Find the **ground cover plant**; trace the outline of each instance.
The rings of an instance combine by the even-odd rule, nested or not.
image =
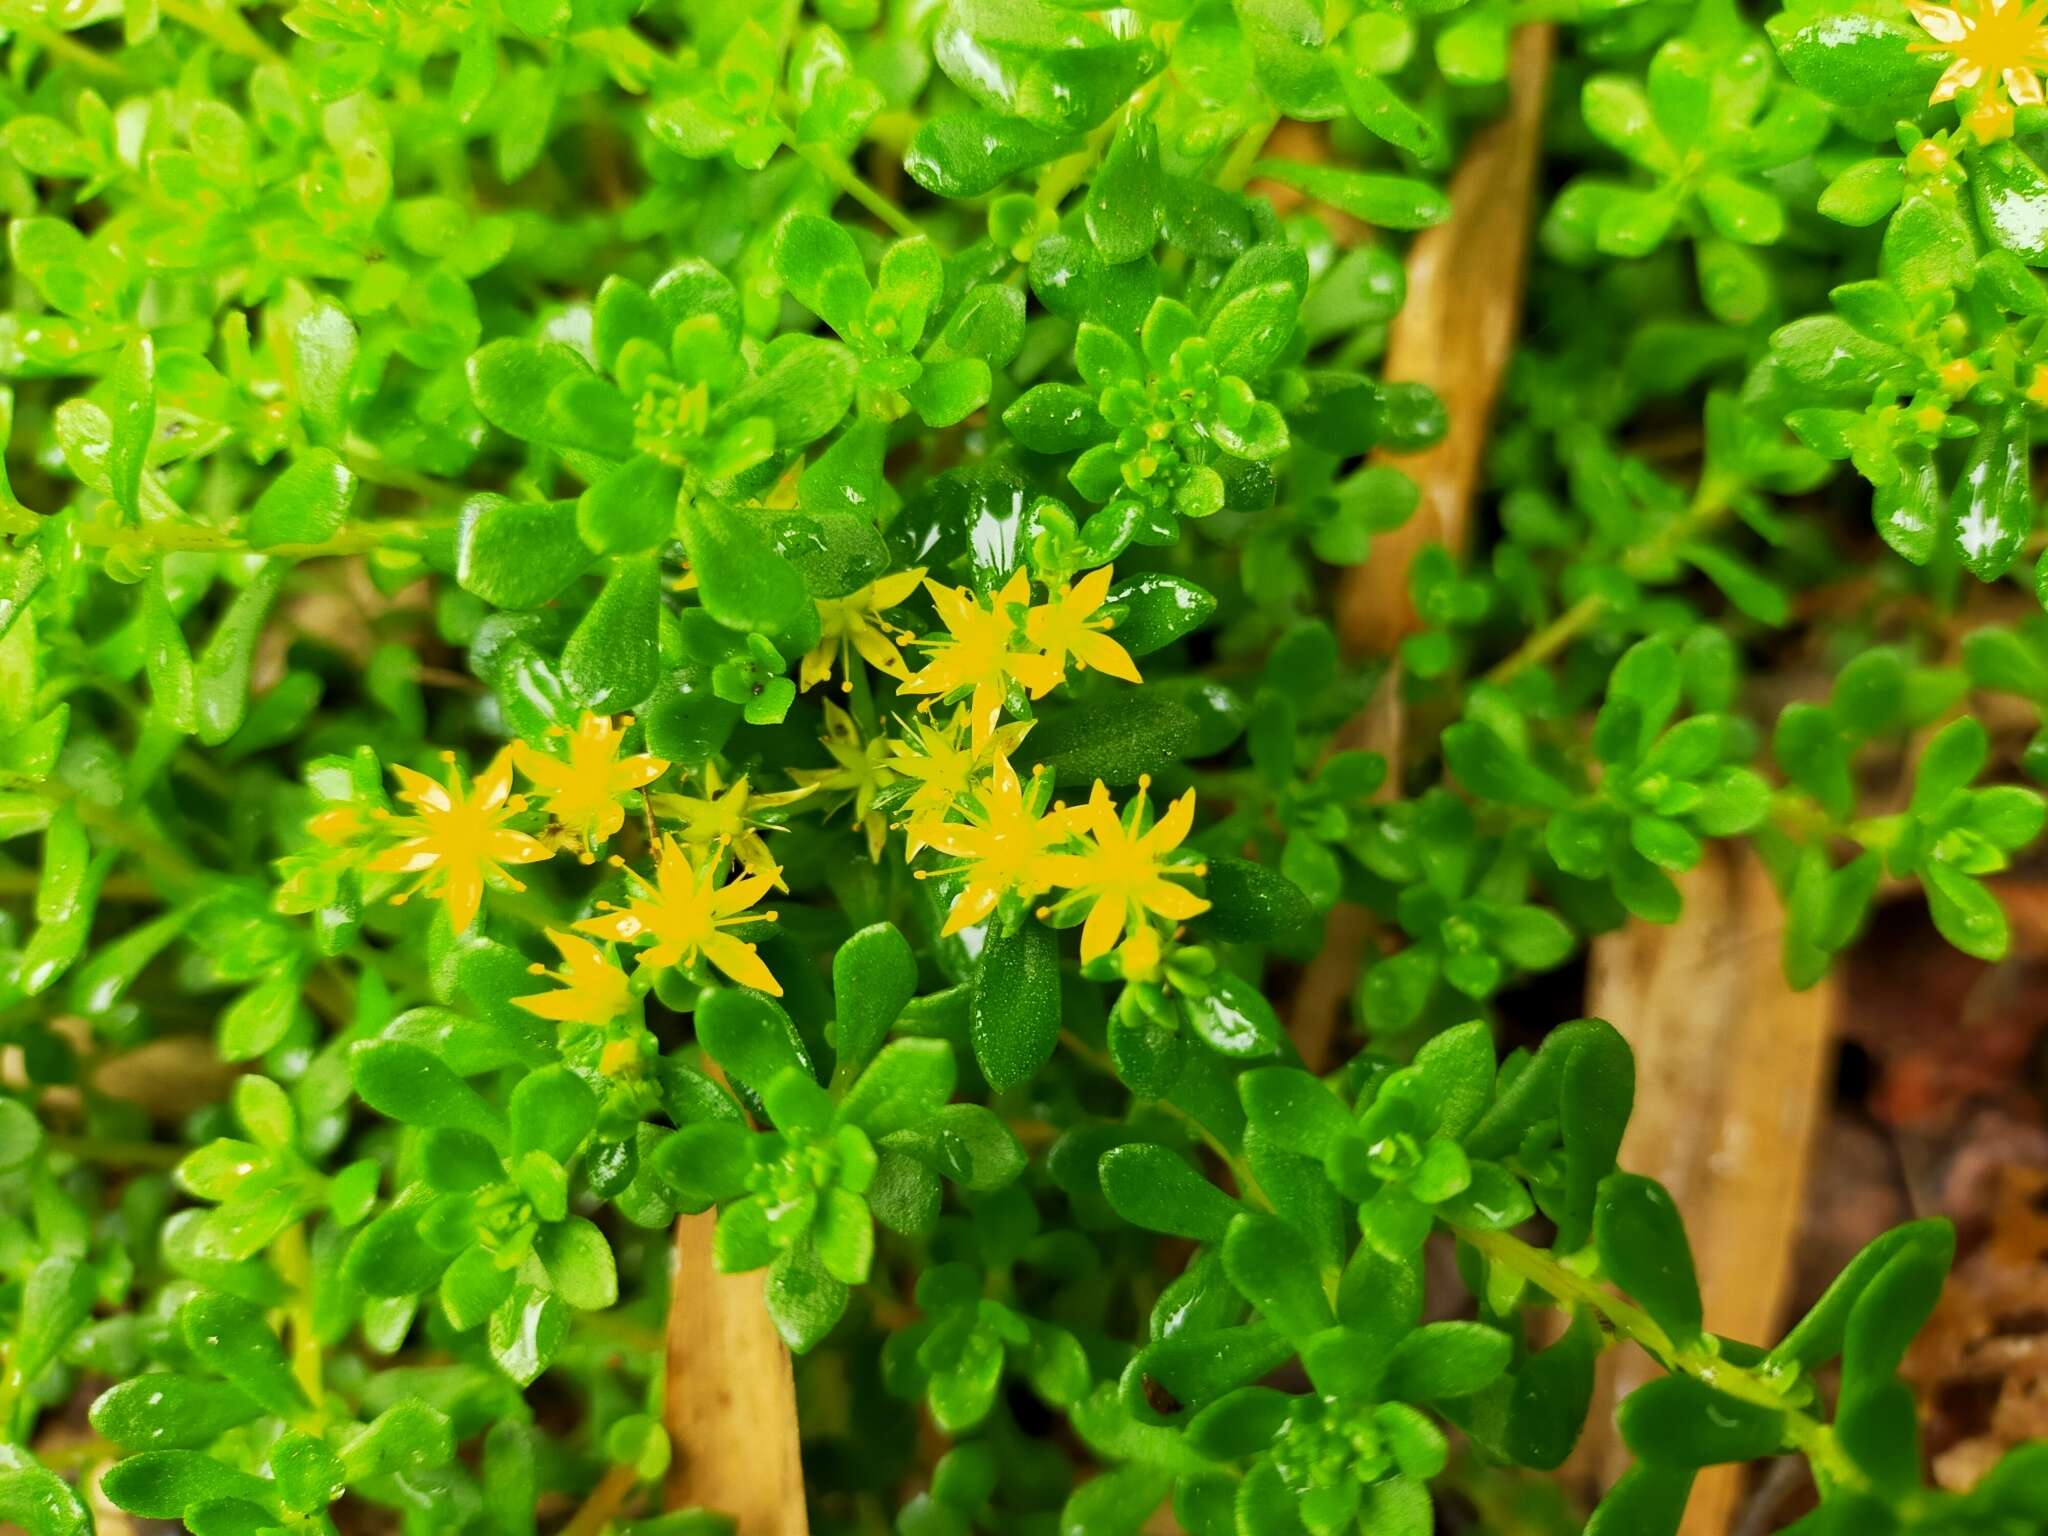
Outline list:
[[[765,1272],[765,1305],[797,1365],[815,1530],[1135,1534],[1163,1504],[1196,1536],[1424,1536],[1448,1496],[1499,1532],[1578,1529],[1542,1481],[1578,1440],[1603,1350],[1643,1351],[1662,1371],[1618,1410],[1634,1465],[1585,1521],[1594,1536],[1674,1533],[1698,1469],[1789,1454],[1811,1464],[1806,1536],[2025,1536],[2048,1527],[2048,1449],[2023,1446],[1965,1493],[1927,1486],[1901,1357],[1939,1294],[1954,1235],[1930,1219],[1879,1237],[1780,1339],[1709,1334],[1681,1219],[1663,1188],[1616,1165],[1635,1081],[1629,1046],[1596,1018],[1530,1033],[1514,1001],[1623,923],[1677,920],[1680,876],[1723,840],[1755,848],[1786,904],[1785,974],[1807,986],[1902,886],[1969,955],[2004,954],[2007,919],[1986,883],[2042,831],[2048,660],[2030,447],[2048,396],[2048,18],[2032,0],[1566,1],[1143,0],[1118,11],[1046,0],[420,3],[4,0],[0,585],[0,1523],[31,1532],[710,1533],[720,1512],[666,1507],[663,1396],[662,1332],[676,1219],[715,1209],[718,1268]],[[1413,233],[1455,216],[1448,175],[1503,103],[1515,28],[1555,22],[1557,41],[1520,347],[1493,423],[1474,551],[1414,560],[1414,630],[1389,654],[1345,654],[1330,618],[1336,589],[1418,505],[1403,458],[1439,440],[1456,405],[1379,371]],[[1340,901],[1376,918],[1336,1062],[1305,1061],[1282,1016]],[[1820,627],[1833,686],[1788,697],[1772,662]],[[1347,728],[1389,694],[1410,722],[1392,762]]]

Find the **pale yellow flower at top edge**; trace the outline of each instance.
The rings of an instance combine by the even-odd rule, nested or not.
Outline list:
[[[878,671],[904,682],[912,675],[898,647],[914,638],[912,632],[888,624],[881,615],[907,600],[925,578],[925,566],[888,574],[843,598],[817,600],[821,638],[801,659],[798,684],[805,692],[831,676],[836,660],[845,691],[851,688],[852,654],[856,653]]]
[[[538,1016],[559,1023],[578,1023],[601,1026],[622,1015],[631,1004],[630,984],[626,975],[598,945],[572,932],[548,928],[545,934],[562,958],[559,970],[536,963],[528,967],[530,973],[557,981],[558,986],[548,991],[512,999],[517,1006]]]
[[[970,589],[924,582],[948,634],[928,637],[915,642],[930,653],[921,669],[898,687],[902,694],[944,696],[963,689],[971,690],[968,706],[972,738],[977,750],[987,743],[1002,713],[1006,679],[1014,679],[1035,700],[1064,679],[1063,661],[1042,652],[1016,649],[1021,630],[1011,610],[1029,608],[1029,576],[1022,568],[1013,573],[990,605],[983,605]]]
[[[1928,98],[1932,104],[1948,103],[1964,90],[1981,90],[1980,99],[1963,120],[1980,142],[1988,143],[2012,133],[2013,106],[2043,104],[2045,98],[2040,73],[2048,68],[2048,0],[1979,0],[1972,11],[1922,0],[1907,0],[1909,10],[1932,41],[1909,44],[1911,52],[1949,56],[1950,61]]]
[[[620,798],[657,780],[670,766],[666,760],[644,753],[621,759],[618,754],[632,716],[624,716],[616,725],[609,716],[585,712],[573,732],[559,724],[548,731],[549,738],[567,742],[567,758],[538,750],[522,742],[513,744],[514,760],[554,819],[586,846],[604,842],[622,828],[626,814]]]
[[[772,888],[779,873],[744,873],[721,885],[715,883],[722,854],[715,854],[699,866],[672,835],[663,834],[657,853],[653,882],[614,859],[634,887],[624,908],[603,902],[600,915],[574,924],[576,930],[615,942],[650,945],[641,962],[656,967],[688,966],[700,957],[736,983],[780,997],[782,988],[760,957],[756,947],[721,931],[728,927],[778,919],[776,913],[748,911]]]
[[[1056,804],[1043,814],[1035,812],[1024,784],[1004,753],[995,753],[987,781],[972,795],[957,799],[951,809],[964,820],[923,819],[913,824],[912,834],[920,846],[928,846],[958,861],[934,871],[917,871],[920,879],[936,874],[964,874],[967,882],[949,909],[941,936],[954,934],[991,916],[1004,896],[1013,892],[1029,899],[1049,888],[1048,863],[1054,847],[1069,836],[1067,807]]]
[[[1204,864],[1164,864],[1164,857],[1179,846],[1192,829],[1196,793],[1190,788],[1147,828],[1149,779],[1139,780],[1138,792],[1120,816],[1107,787],[1098,779],[1087,802],[1071,811],[1069,825],[1087,840],[1085,852],[1052,854],[1046,868],[1051,884],[1072,892],[1045,910],[1048,916],[1087,901],[1090,907],[1082,929],[1081,956],[1084,965],[1116,948],[1127,927],[1141,927],[1151,915],[1175,925],[1208,910],[1211,903],[1173,881],[1177,878],[1198,878],[1207,872]]]
[[[533,837],[503,825],[506,819],[527,809],[524,797],[513,795],[511,753],[502,749],[470,786],[465,787],[452,753],[441,754],[449,767],[446,785],[401,764],[391,767],[401,786],[397,798],[414,808],[409,814],[376,813],[401,840],[367,862],[368,869],[421,875],[413,887],[390,898],[401,905],[418,891],[443,901],[456,932],[465,931],[477,917],[488,876],[496,873],[516,891],[526,888],[503,867],[546,861],[553,851]]]

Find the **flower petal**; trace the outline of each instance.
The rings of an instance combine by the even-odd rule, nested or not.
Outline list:
[[[487,810],[495,810],[504,804],[510,793],[512,782],[512,761],[509,747],[498,752],[474,783],[474,803]]]
[[[1179,846],[1192,828],[1196,796],[1195,790],[1189,789],[1171,805],[1142,840],[1147,850],[1157,854],[1164,854]]]
[[[1953,8],[1925,3],[1925,0],[1908,0],[1908,9],[1919,24],[1930,36],[1942,43],[1954,43],[1962,41],[1967,35],[1968,31],[1964,18]]]
[[[1084,965],[1109,952],[1121,937],[1126,923],[1126,903],[1119,897],[1105,895],[1097,899],[1090,911],[1082,930],[1080,956]]]
[[[553,856],[553,851],[530,835],[503,827],[492,830],[487,836],[485,846],[488,857],[500,863],[521,865],[545,861]]]
[[[511,999],[516,1006],[535,1015],[558,1023],[583,1022],[582,1016],[587,1010],[579,1001],[575,991],[564,988],[558,988],[547,992]]]
[[[910,673],[897,645],[879,630],[864,624],[851,629],[851,638],[856,650],[866,662],[877,670],[900,680],[909,678]]]
[[[483,891],[482,873],[475,865],[465,864],[448,868],[443,877],[441,896],[446,905],[452,926],[457,933],[465,932],[473,923],[480,909]]]
[[[957,933],[986,919],[999,904],[1001,893],[995,886],[978,882],[969,884],[954,901],[942,930],[942,937]]]
[[[389,872],[416,873],[430,868],[440,861],[441,856],[433,842],[426,838],[412,838],[380,853],[368,861],[366,867],[372,871]]]
[[[1174,921],[1186,920],[1210,909],[1211,903],[1184,887],[1162,879],[1147,885],[1139,895],[1140,902],[1149,911]]]
[[[628,909],[601,914],[578,921],[574,926],[578,931],[591,934],[612,942],[633,942],[642,934],[645,926],[639,917]]]
[[[1958,59],[1950,64],[1938,80],[1929,98],[1930,104],[1940,104],[1954,99],[1961,90],[1975,86],[1981,77],[1981,67],[1964,59]]]
[[[443,784],[402,764],[393,764],[390,769],[401,785],[398,796],[401,800],[424,809],[443,811],[452,808],[448,790]]]
[[[1132,657],[1120,644],[1106,635],[1091,631],[1076,639],[1072,647],[1073,654],[1084,664],[1107,675],[1135,684],[1143,681]]]
[[[782,987],[759,956],[756,947],[724,934],[712,933],[703,944],[703,954],[711,964],[735,982],[778,997],[784,994]]]

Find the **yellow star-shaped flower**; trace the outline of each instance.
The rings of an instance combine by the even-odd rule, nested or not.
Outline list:
[[[678,841],[705,858],[727,848],[747,871],[767,876],[777,889],[786,890],[778,863],[764,841],[763,832],[782,830],[775,816],[785,807],[813,793],[810,786],[765,794],[756,792],[745,774],[726,787],[715,764],[707,761],[702,771],[702,794],[661,794],[650,797],[651,808],[659,821],[676,824]]]
[[[1104,566],[1090,572],[1043,604],[1029,609],[1024,625],[1031,641],[1063,664],[1070,657],[1077,668],[1090,667],[1133,684],[1143,681],[1133,661],[1123,646],[1106,635],[1112,621],[1099,614],[1113,577],[1112,567]]]
[[[2048,0],[1976,0],[1972,9],[1908,0],[1908,8],[1932,41],[1910,44],[1912,52],[1947,55],[1951,59],[1930,96],[1930,103],[1946,103],[1965,90],[1978,90],[1980,96],[1964,121],[1981,143],[1989,143],[2012,134],[2014,106],[2043,104],[2041,72],[2048,69]]]
[[[844,691],[851,689],[852,653],[856,653],[876,670],[903,681],[911,674],[898,646],[914,637],[910,632],[891,625],[881,615],[906,601],[926,575],[923,567],[886,575],[844,598],[816,601],[820,622],[820,639],[802,658],[799,677],[800,688],[805,691],[830,677],[836,660]]]
[[[1087,803],[1071,812],[1071,825],[1088,839],[1086,851],[1053,855],[1047,863],[1049,883],[1071,890],[1047,914],[1084,902],[1091,904],[1082,930],[1081,957],[1085,964],[1115,949],[1127,926],[1142,931],[1151,915],[1175,925],[1208,909],[1210,904],[1174,881],[1204,875],[1204,864],[1166,862],[1192,829],[1196,792],[1187,790],[1155,824],[1149,822],[1148,779],[1140,779],[1139,792],[1119,816],[1106,786],[1098,780]]]
[[[446,785],[404,766],[392,766],[401,785],[397,798],[415,809],[410,813],[383,818],[401,840],[369,862],[369,869],[422,875],[413,888],[391,898],[400,905],[418,890],[443,901],[456,931],[466,930],[477,916],[488,877],[497,875],[517,891],[526,887],[504,871],[504,866],[541,862],[551,857],[551,850],[534,838],[503,823],[526,808],[523,797],[511,795],[512,768],[510,751],[501,751],[467,789],[450,753],[443,756],[450,766]]]
[[[1068,810],[1055,804],[1048,813],[1044,803],[1050,788],[1035,768],[1027,790],[1004,753],[996,753],[987,780],[955,801],[951,809],[964,820],[924,819],[913,824],[911,834],[919,843],[954,857],[959,862],[940,868],[936,873],[966,875],[966,885],[953,902],[941,934],[951,935],[986,919],[1008,893],[1030,898],[1051,887],[1052,849],[1068,836]],[[918,871],[919,879],[933,872]]]
[[[917,786],[899,808],[899,820],[911,830],[906,857],[914,857],[922,846],[915,829],[921,821],[943,820],[956,799],[970,791],[976,779],[989,773],[994,755],[1009,755],[1032,729],[1033,721],[1008,722],[994,729],[986,746],[977,751],[966,736],[967,712],[962,708],[943,726],[923,719],[900,721],[904,735],[888,740],[888,769],[896,776],[914,780]]]
[[[666,761],[646,753],[620,759],[619,754],[630,715],[615,724],[609,717],[585,712],[573,732],[558,724],[548,732],[549,737],[567,743],[567,757],[558,757],[518,742],[511,749],[520,772],[534,784],[538,796],[561,826],[586,847],[604,842],[621,829],[626,814],[620,798],[651,783],[669,768]]]
[[[1033,698],[1040,697],[1064,679],[1064,667],[1058,658],[1027,648],[1031,643],[1019,620],[1029,609],[1029,577],[1021,568],[1012,575],[990,605],[983,605],[971,590],[925,583],[948,633],[917,642],[930,653],[923,667],[899,687],[900,694],[945,696],[967,693],[972,739],[977,751],[986,745],[1002,712],[1007,681],[1014,680]]]
[[[855,823],[863,830],[871,861],[878,861],[887,835],[887,818],[874,808],[877,796],[896,776],[889,754],[893,745],[885,736],[863,741],[857,724],[847,712],[828,700],[823,703],[827,731],[820,741],[834,760],[834,767],[814,769],[790,769],[790,776],[807,789],[828,794],[839,791],[849,796]]]
[[[641,962],[657,967],[689,966],[700,957],[736,983],[778,996],[783,990],[760,957],[756,947],[722,931],[726,928],[776,919],[775,912],[749,912],[773,885],[771,875],[747,873],[720,886],[718,882],[722,851],[697,864],[673,836],[662,836],[652,882],[629,870],[632,892],[624,908],[602,903],[600,915],[575,924],[577,930],[614,942],[648,945]]]
[[[554,990],[514,999],[516,1004],[527,1011],[556,1022],[603,1026],[626,1011],[631,1002],[630,984],[624,972],[597,945],[571,932],[549,929],[545,932],[563,959],[559,970],[551,970],[539,964],[529,967],[530,973],[554,979],[559,985]]]

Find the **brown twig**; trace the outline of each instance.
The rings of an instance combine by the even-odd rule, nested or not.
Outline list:
[[[1832,977],[1806,992],[1792,992],[1780,967],[1785,915],[1766,872],[1754,855],[1718,848],[1681,880],[1685,908],[1677,923],[1661,926],[1636,921],[1593,942],[1586,1010],[1613,1023],[1630,1042],[1638,1062],[1635,1111],[1620,1153],[1623,1166],[1663,1182],[1686,1217],[1710,1330],[1753,1343],[1773,1336],[1790,1291],[1810,1153],[1826,1097],[1838,993]],[[1630,1461],[1605,1410],[1655,1369],[1632,1356],[1604,1363],[1601,1391],[1573,1464],[1595,1495]],[[1700,1476],[1688,1508],[1682,1536],[1726,1536],[1740,1509],[1740,1469],[1720,1467]]]
[[[1434,543],[1461,552],[1469,542],[1472,504],[1494,404],[1517,333],[1543,107],[1554,43],[1551,26],[1537,23],[1517,30],[1510,55],[1508,111],[1474,136],[1450,184],[1451,219],[1419,235],[1409,251],[1407,299],[1390,332],[1386,371],[1389,379],[1426,383],[1444,400],[1450,425],[1444,439],[1427,450],[1391,460],[1421,487],[1421,505],[1403,527],[1376,540],[1369,561],[1349,572],[1337,598],[1339,632],[1350,652],[1388,654],[1418,623],[1408,592],[1408,572],[1418,552]]]
[[[723,1511],[735,1520],[738,1536],[808,1536],[791,1359],[764,1306],[762,1274],[719,1274],[711,1252],[716,1213],[709,1211],[679,1218],[668,1327],[666,1425],[676,1451],[666,1493],[671,1510],[695,1506]]]

